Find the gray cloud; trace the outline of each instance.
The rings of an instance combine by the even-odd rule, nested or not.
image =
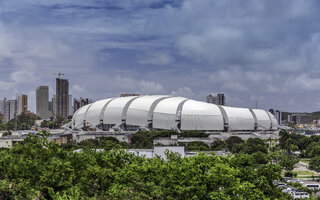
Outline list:
[[[0,1],[0,98],[5,96],[12,97],[17,92],[24,92],[31,95],[30,103],[34,101],[34,91],[38,85],[48,85],[54,89],[54,73],[61,71],[70,79],[73,96],[90,96],[93,100],[117,95],[122,92],[158,93],[179,95],[202,100],[211,92],[225,92],[231,105],[252,107],[255,98],[259,100],[259,105],[263,108],[273,107],[284,110],[311,111],[319,108],[320,97],[316,93],[319,89],[320,29],[318,25],[320,3],[316,0],[304,1],[297,0],[287,1],[250,0],[246,3],[229,0],[201,0],[197,1],[191,0],[164,1],[160,0],[87,1],[81,0],[32,0],[26,1],[18,0]],[[34,102],[30,109],[34,110]]]

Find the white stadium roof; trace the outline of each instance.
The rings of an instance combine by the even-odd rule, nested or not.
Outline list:
[[[77,110],[73,116],[72,123],[73,129],[82,129],[84,126],[93,128],[100,127],[122,127],[134,129],[144,128],[172,130],[191,130],[214,131],[261,131],[276,130],[278,127],[278,123],[275,117],[270,113],[264,110],[257,109],[239,108],[217,105],[189,99],[182,97],[178,97],[166,95],[147,95],[143,96],[135,96],[112,98],[101,100],[91,104],[84,106]]]

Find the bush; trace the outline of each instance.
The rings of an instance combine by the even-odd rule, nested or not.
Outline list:
[[[182,131],[180,135],[183,137],[207,137],[211,134],[204,133],[206,132],[198,131]]]
[[[293,177],[291,178],[296,177],[297,177],[297,173],[296,173],[292,171],[286,171],[284,175],[286,177]]]
[[[12,134],[12,132],[11,131],[7,131],[2,134],[3,138],[5,136],[11,136]]]
[[[252,155],[256,164],[267,164],[269,162],[269,158],[268,155],[259,151],[252,154]]]
[[[205,143],[201,141],[196,141],[188,143],[187,148],[186,146],[186,150],[191,151],[208,151],[210,150],[209,146]]]
[[[227,138],[225,142],[229,151],[234,152],[232,151],[234,146],[237,145],[242,144],[244,143],[244,139],[243,141],[240,137],[236,136],[232,136],[228,138]]]
[[[165,130],[161,131],[139,131],[135,133],[131,139],[131,146],[132,148],[141,149],[149,149],[153,148],[153,142],[154,138],[159,137],[169,137],[172,135],[176,135],[180,134],[176,132],[171,130]]]
[[[218,139],[214,141],[213,142],[211,145],[211,150],[215,151],[219,151],[222,150],[227,149],[227,146],[223,140]]]

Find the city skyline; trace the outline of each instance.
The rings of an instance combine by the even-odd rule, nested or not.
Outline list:
[[[259,108],[265,109],[274,108],[282,111],[299,112],[303,111],[310,112],[320,110],[320,69],[319,65],[320,29],[318,23],[320,3],[316,0],[304,1],[293,0],[289,3],[283,0],[275,2],[264,0],[258,1],[252,0],[245,4],[229,0],[219,1],[204,0],[200,1],[185,0],[163,1],[157,0],[147,1],[143,0],[127,1],[84,1],[64,0],[59,2],[51,0],[46,1],[34,0],[26,1],[11,0],[0,2],[0,80],[0,98],[13,99],[18,92],[28,95],[29,110],[35,112],[36,87],[48,84],[51,97],[55,87],[55,73],[62,72],[70,82],[69,93],[76,97],[88,97],[95,100],[116,96],[122,93],[157,94],[179,95],[203,101],[208,94],[222,92],[228,97],[228,105],[254,108],[257,100]]]

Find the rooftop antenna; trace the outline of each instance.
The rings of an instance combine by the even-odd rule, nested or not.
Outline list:
[[[258,107],[258,101],[256,99],[255,104],[256,110]]]
[[[59,76],[57,77],[60,79],[61,76],[64,75],[63,73],[59,72],[54,74]]]

